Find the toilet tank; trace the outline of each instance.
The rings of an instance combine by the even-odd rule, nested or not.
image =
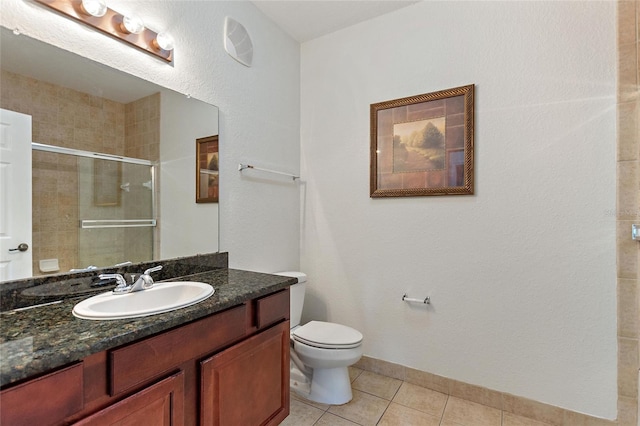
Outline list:
[[[298,283],[290,286],[290,327],[292,328],[300,324],[305,294],[307,277],[304,273],[296,271],[287,271],[275,273],[278,275],[289,277],[293,277],[298,279]]]

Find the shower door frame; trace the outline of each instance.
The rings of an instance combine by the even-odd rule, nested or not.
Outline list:
[[[158,250],[157,219],[157,207],[156,203],[157,199],[156,189],[157,163],[149,160],[95,152],[76,149],[44,144],[36,142],[32,142],[32,150],[35,150],[60,154],[103,160],[146,166],[150,166],[151,182],[151,219],[134,219],[136,220],[124,219],[115,221],[111,220],[90,220],[80,218],[79,228],[83,229],[108,228],[120,227],[124,228],[133,227],[151,227],[155,228],[152,234],[153,243],[152,252],[152,257],[155,258]]]

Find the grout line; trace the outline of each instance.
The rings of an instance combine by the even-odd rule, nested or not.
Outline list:
[[[382,413],[380,417],[376,422],[376,425],[378,425],[382,419],[389,408],[392,401],[390,400],[389,399],[386,407]],[[385,401],[387,401],[386,399]]]
[[[444,417],[446,410],[447,406],[449,402],[450,395],[447,395],[447,399],[446,399],[444,408],[441,415],[439,425],[442,425],[443,419],[444,421]]]

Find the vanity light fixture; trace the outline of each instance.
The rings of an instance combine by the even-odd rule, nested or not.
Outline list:
[[[129,34],[138,34],[142,32],[145,28],[144,24],[141,18],[136,15],[124,15],[122,24],[121,25],[121,29],[125,32]]]
[[[89,15],[95,17],[101,17],[105,15],[107,11],[106,0],[82,0],[81,5],[83,11]]]
[[[165,32],[160,32],[154,40],[154,45],[160,49],[167,51],[172,51],[174,48],[174,41],[173,37],[169,34]]]
[[[158,33],[146,28],[141,18],[132,14],[123,15],[107,7],[106,0],[34,0],[37,2],[69,18],[89,26],[117,39],[164,60],[169,63],[173,63],[173,56],[174,42],[172,37],[164,32]]]

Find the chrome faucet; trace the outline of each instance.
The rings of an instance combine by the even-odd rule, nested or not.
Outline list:
[[[150,273],[158,271],[162,269],[162,265],[160,265],[147,269],[144,273],[139,275],[136,281],[129,285],[121,274],[103,274],[99,275],[99,279],[115,279],[117,284],[113,291],[114,294],[125,294],[145,290],[151,288],[155,282],[150,275]],[[132,282],[135,276],[132,273]]]

